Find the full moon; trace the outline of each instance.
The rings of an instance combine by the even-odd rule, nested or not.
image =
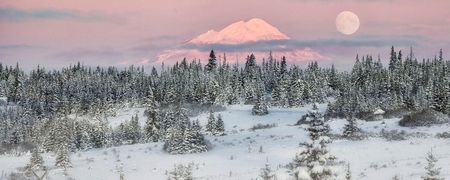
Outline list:
[[[350,35],[356,32],[359,28],[360,24],[358,16],[354,13],[349,11],[342,11],[336,18],[336,26],[337,30],[343,34],[348,35]]]

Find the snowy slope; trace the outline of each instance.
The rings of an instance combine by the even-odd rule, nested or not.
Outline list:
[[[226,111],[216,113],[222,114],[226,129],[227,135],[218,137],[207,136],[213,147],[209,152],[198,154],[176,155],[170,155],[162,151],[162,143],[154,143],[131,145],[101,149],[97,149],[71,154],[73,168],[69,169],[69,176],[78,179],[118,179],[119,175],[117,171],[119,165],[123,164],[125,179],[167,179],[166,172],[171,170],[175,164],[195,163],[194,176],[200,179],[249,179],[258,177],[260,169],[268,161],[274,169],[291,161],[298,149],[298,144],[308,139],[307,134],[300,126],[292,126],[310,107],[284,109],[271,108],[268,116],[251,116],[251,106],[245,105],[228,106]],[[396,175],[403,179],[418,179],[424,174],[425,158],[426,152],[432,148],[439,160],[437,165],[443,168],[442,175],[450,179],[450,143],[448,139],[434,139],[435,134],[449,129],[448,125],[418,128],[402,128],[397,125],[398,119],[388,119],[384,121],[372,122],[357,121],[361,128],[368,132],[377,133],[383,128],[388,130],[395,129],[404,130],[410,133],[419,132],[428,134],[428,136],[400,141],[387,141],[381,138],[375,137],[360,141],[336,140],[330,145],[330,151],[341,161],[350,162],[353,178],[372,180],[389,179]],[[4,155],[0,157],[0,171],[7,172],[12,172],[28,163],[29,155],[24,155],[19,157]],[[135,113],[143,113],[143,109],[130,109],[121,111],[117,117],[110,119],[110,123],[114,126],[125,120],[130,120]],[[333,119],[329,122],[333,133],[341,133],[346,120],[338,119]],[[259,123],[266,124],[277,124],[275,128],[252,131],[248,129]],[[62,170],[51,169],[49,176],[53,179],[63,179]],[[43,155],[47,165],[52,168],[54,161],[54,157],[52,153]],[[208,114],[202,114],[191,119],[198,119],[202,125],[206,124]],[[286,179],[286,170],[281,168],[277,171],[278,179]],[[318,107],[322,111],[327,107],[323,104]],[[262,145],[263,152],[258,152]],[[142,116],[141,123],[145,120]],[[343,171],[342,168],[336,171]]]
[[[253,18],[248,21],[239,21],[231,24],[226,27],[220,31],[210,30],[192,39],[187,43],[196,44],[237,44],[241,43],[261,41],[274,40],[283,40],[290,39],[289,37],[282,33],[275,27],[269,24],[265,21],[261,19],[257,18]]]
[[[269,53],[269,49],[273,50],[272,56],[276,59],[280,59],[284,56],[289,61],[296,63],[300,61],[306,61],[329,60],[330,58],[322,55],[321,53],[316,50],[306,46],[302,47],[294,47],[285,43],[277,44],[265,43],[263,48],[258,44],[253,44],[253,43],[274,41],[287,40],[291,39],[290,37],[280,31],[278,28],[259,18],[253,18],[247,21],[238,21],[231,24],[220,30],[209,30],[185,42],[178,47],[169,48],[159,53],[157,57],[159,59],[153,63],[156,64],[174,64],[181,59],[185,58],[189,60],[194,59],[204,61],[206,60],[210,52],[210,45],[219,45],[214,48],[219,60],[221,55],[225,53],[227,57],[230,57],[237,61],[244,59],[251,52],[259,59],[268,57]],[[236,48],[225,48],[228,47],[233,47],[237,44]],[[250,51],[243,51],[244,49],[248,49]],[[225,45],[224,48],[220,45]],[[239,46],[244,45],[243,47]]]

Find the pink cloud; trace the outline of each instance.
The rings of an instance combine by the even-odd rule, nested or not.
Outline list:
[[[122,65],[134,65],[132,64],[139,65],[147,65],[152,64],[152,60],[148,58],[143,58],[139,60],[122,60],[117,63],[117,64]]]
[[[157,57],[157,61],[153,64],[162,64],[160,63],[169,64],[173,64],[178,61],[179,63],[184,57],[188,60],[199,60],[203,63],[206,63],[210,52],[208,51],[203,51],[196,49],[171,49],[163,52]],[[315,51],[310,48],[306,48],[302,49],[296,49],[288,51],[283,51],[273,52],[272,55],[275,59],[281,59],[284,55],[289,63],[298,63],[314,61],[325,61],[330,60],[330,58],[320,54],[319,52]],[[258,61],[261,61],[264,57],[266,60],[269,56],[269,52],[255,51],[257,52],[232,52],[216,51],[216,55],[219,59],[223,59],[224,53],[228,62],[237,62],[241,63],[245,62],[245,58],[252,53],[254,54]]]

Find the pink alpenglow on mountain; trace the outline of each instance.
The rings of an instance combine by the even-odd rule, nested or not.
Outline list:
[[[288,36],[282,33],[275,27],[269,24],[263,20],[258,18],[254,18],[246,22],[240,21],[232,24],[226,27],[219,32],[211,30],[196,37],[189,41],[188,43],[197,44],[239,44],[244,43],[261,41],[278,40],[285,40],[290,39]]]
[[[206,61],[210,50],[214,49],[218,55],[225,53],[229,60],[236,61],[234,60],[244,61],[247,55],[252,53],[256,56],[258,60],[268,57],[270,51],[272,51],[273,57],[280,59],[284,55],[288,61],[295,62],[319,60],[328,60],[328,58],[323,56],[318,52],[308,47],[291,47],[288,45],[280,45],[280,42],[273,45],[269,42],[276,41],[290,40],[291,38],[279,31],[281,30],[258,18],[254,18],[248,21],[241,21],[233,23],[229,25],[220,31],[210,30],[188,41],[177,48],[167,49],[159,54],[157,63],[172,64],[185,58],[191,60],[198,57],[202,62]],[[263,49],[261,42],[266,42]]]

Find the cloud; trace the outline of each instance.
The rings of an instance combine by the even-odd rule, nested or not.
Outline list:
[[[130,50],[138,52],[142,52],[159,51],[173,45],[174,44],[176,44],[180,42],[180,37],[174,36],[164,35],[162,36],[154,37],[143,39],[139,45],[130,48]]]
[[[181,46],[181,48],[192,49],[197,49],[205,51],[208,50],[215,49],[227,51],[288,51],[297,48],[302,48],[306,47],[315,48],[319,48],[327,46],[354,47],[376,47],[404,45],[415,45],[417,39],[421,39],[418,37],[405,36],[395,37],[391,37],[369,36],[370,35],[349,39],[328,39],[306,40],[281,40],[261,41],[248,43],[236,44],[185,44]]]
[[[381,47],[395,45],[415,45],[417,41],[422,38],[418,36],[382,36],[366,35],[362,35],[364,36],[359,36],[351,38],[320,39],[316,40],[307,41],[295,40],[290,44],[295,45],[305,45],[313,47],[330,46],[358,47]]]
[[[90,49],[76,49],[68,51],[57,53],[52,55],[52,57],[57,58],[68,58],[72,59],[83,58],[88,58],[103,59],[107,59],[111,58],[112,59],[116,59],[123,56],[123,54],[113,49],[103,48],[105,49],[98,49],[94,50]]]
[[[0,51],[3,50],[9,50],[24,49],[34,48],[35,46],[28,45],[22,44],[0,44]]]
[[[237,44],[200,44],[186,43],[174,48],[168,49],[160,53],[157,58],[157,63],[165,62],[168,63],[172,63],[180,60],[185,57],[189,59],[198,58],[205,60],[209,51],[212,49],[221,53],[226,53],[227,57],[230,57],[240,59],[244,59],[249,53],[253,53],[261,58],[267,57],[268,52],[272,51],[274,55],[278,57],[285,56],[290,60],[296,62],[310,61],[314,60],[319,61],[327,61],[332,59],[329,57],[344,53],[353,54],[355,49],[364,48],[375,48],[395,46],[414,46],[418,40],[422,39],[421,37],[409,36],[383,36],[361,35],[356,37],[346,38],[336,38],[309,40],[296,40],[292,39],[286,40],[277,40],[261,41]]]
[[[141,65],[148,65],[153,63],[152,60],[151,60],[148,58],[140,58],[142,59],[134,60],[122,60],[117,63],[120,65],[130,65],[134,64]]]
[[[63,9],[47,8],[41,8],[25,10],[23,9],[18,9],[14,7],[0,7],[0,21],[16,22],[32,20],[71,20],[91,22],[105,21],[112,22],[121,23],[119,22],[124,22],[125,19],[121,17],[112,16],[91,12],[83,12],[72,10]]]
[[[167,64],[173,64],[178,61],[180,61],[184,58],[187,58],[189,60],[199,60],[205,62],[209,54],[209,50],[191,49],[170,49],[164,51],[158,55],[157,60],[154,64],[164,63]],[[281,59],[283,56],[287,58],[287,60],[293,63],[299,62],[312,61],[325,61],[331,59],[321,54],[317,51],[310,48],[297,48],[295,49],[286,50],[278,51],[273,51],[272,55],[276,59]],[[258,60],[269,57],[269,51],[264,51],[260,50],[256,51],[226,51],[218,49],[215,49],[216,55],[220,60],[225,56],[232,61],[243,61],[251,53],[255,55]]]

